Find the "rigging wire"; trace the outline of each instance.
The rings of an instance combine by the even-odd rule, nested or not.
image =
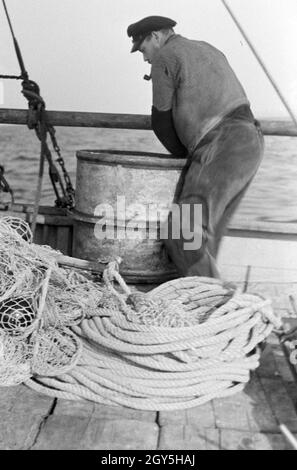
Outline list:
[[[259,63],[263,70],[276,92],[289,114],[294,123],[297,129],[297,119],[294,113],[286,99],[269,71],[249,38],[241,25],[237,19],[230,6],[228,5],[227,0],[221,0],[221,1],[229,13],[237,27],[241,33]]]
[[[28,101],[29,106],[27,122],[29,129],[34,129],[37,136],[41,143],[41,149],[39,171],[38,181],[35,200],[32,228],[33,234],[36,227],[36,221],[41,195],[44,160],[45,156],[49,165],[49,175],[57,198],[56,203],[57,207],[72,208],[74,204],[74,189],[72,185],[70,177],[66,169],[65,164],[55,137],[55,130],[49,121],[45,109],[45,103],[40,94],[40,90],[38,84],[30,79],[25,67],[21,52],[13,30],[11,21],[5,1],[6,0],[2,0],[2,2],[12,36],[17,57],[21,71],[20,77],[12,76],[0,76],[0,78],[7,78],[22,79],[22,93]],[[55,151],[58,157],[57,161],[61,168],[65,182],[65,187],[57,168],[53,161],[51,153],[46,141],[47,139],[47,134],[49,134]]]
[[[6,0],[2,0],[3,5],[6,16],[8,23],[12,36],[16,53],[20,67],[21,71],[21,76],[19,77],[24,80],[28,80],[29,78],[28,74],[25,68],[22,56],[17,40],[15,36],[10,18],[7,7],[5,1]]]

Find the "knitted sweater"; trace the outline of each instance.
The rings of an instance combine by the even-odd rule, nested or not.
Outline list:
[[[223,53],[206,42],[190,40],[179,35],[173,35],[156,54],[152,62],[153,105],[157,111],[167,111],[172,110],[173,123],[178,137],[190,154],[194,152],[201,139],[222,120],[224,116],[236,108],[249,102],[241,85]]]

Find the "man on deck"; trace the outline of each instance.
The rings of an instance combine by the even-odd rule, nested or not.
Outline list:
[[[174,32],[175,21],[162,16],[150,16],[130,25],[127,30],[128,36],[132,37],[133,45],[131,52],[140,51],[143,55],[144,60],[150,63],[153,88],[152,127],[157,137],[170,153],[177,157],[187,157],[187,162],[176,189],[174,202],[180,206],[180,215],[186,205],[190,208],[191,230],[200,231],[201,245],[194,249],[185,249],[185,243],[189,243],[180,223],[180,237],[173,236],[175,220],[172,212],[169,217],[169,237],[164,242],[170,256],[181,276],[201,276],[220,277],[215,262],[219,245],[228,222],[246,191],[261,162],[263,154],[263,137],[258,123],[254,118],[245,92],[223,53],[206,42],[188,39]],[[195,205],[202,205],[202,219],[198,228],[194,222],[194,213]]]

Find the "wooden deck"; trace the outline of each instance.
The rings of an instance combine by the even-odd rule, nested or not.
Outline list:
[[[47,397],[34,392],[22,385],[17,387],[1,388],[0,409],[1,424],[0,449],[51,449],[134,450],[164,450],[168,449],[185,450],[279,450],[292,449],[280,431],[279,424],[283,422],[297,437],[297,416],[296,412],[297,394],[297,383],[280,347],[272,337],[263,354],[261,364],[244,391],[229,398],[217,399],[204,405],[187,411],[165,412],[144,412],[125,408],[104,406],[87,402],[75,402]]]
[[[245,450],[283,450],[292,448],[281,432],[279,426],[282,422],[297,438],[297,370],[288,359],[290,353],[285,346],[280,345],[277,336],[272,334],[262,354],[260,367],[254,372],[244,391],[228,398],[214,400],[204,405],[186,411],[166,412],[154,412],[138,411],[128,408],[104,406],[88,402],[76,402],[50,398],[32,391],[23,385],[14,387],[0,389],[0,418],[2,425],[0,431],[0,449],[50,449],[127,450]],[[281,297],[275,295],[274,300],[279,299],[274,307],[281,310],[291,324],[297,323],[297,314],[294,303],[280,301]],[[243,273],[242,282],[253,291],[257,290],[252,281],[245,279],[247,272],[237,266],[237,277],[239,271]],[[225,271],[235,269],[230,266],[224,266]],[[286,288],[294,288],[294,283],[290,282]],[[266,270],[265,276],[271,275],[271,271]],[[265,290],[262,283],[262,292]]]

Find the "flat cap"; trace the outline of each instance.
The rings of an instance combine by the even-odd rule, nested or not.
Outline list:
[[[161,16],[150,16],[130,25],[127,30],[128,37],[132,37],[133,44],[131,52],[137,51],[141,43],[150,32],[154,31],[158,31],[162,29],[174,27],[177,23],[173,20],[169,18]]]

